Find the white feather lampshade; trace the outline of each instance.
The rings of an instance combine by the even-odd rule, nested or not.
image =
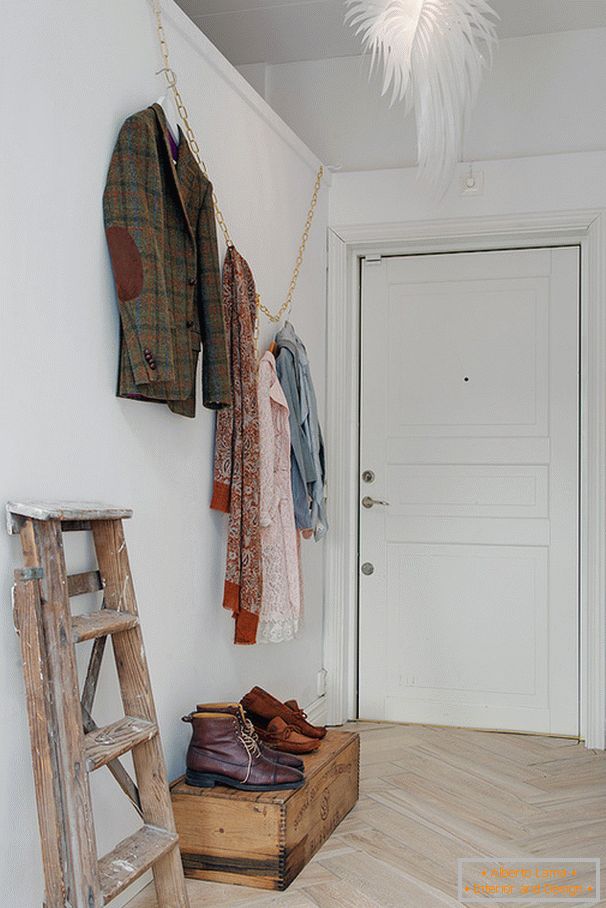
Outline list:
[[[486,0],[347,0],[346,21],[360,34],[364,50],[371,53],[373,67],[381,66],[383,73],[383,94],[391,92],[391,102],[404,101],[407,112],[414,107],[417,127],[419,166],[438,190],[445,190],[461,157],[464,126],[477,95],[484,66],[491,61],[493,48],[496,43],[495,14]]]

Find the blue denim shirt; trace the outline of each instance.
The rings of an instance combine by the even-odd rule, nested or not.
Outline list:
[[[321,539],[328,530],[325,496],[325,458],[324,445],[318,415],[317,403],[306,349],[290,322],[286,323],[275,339],[278,348],[277,361],[277,373],[289,406],[291,439],[291,475],[296,525],[300,529],[312,529],[316,540]]]

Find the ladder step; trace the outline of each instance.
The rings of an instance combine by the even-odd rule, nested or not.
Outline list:
[[[97,728],[85,735],[85,761],[87,770],[91,772],[117,758],[140,744],[150,740],[159,732],[155,723],[140,717],[127,716],[106,726]]]
[[[63,521],[86,520],[120,520],[132,517],[132,509],[119,507],[100,502],[92,501],[84,502],[45,500],[37,501],[29,500],[21,502],[9,502],[6,507],[7,513],[44,521],[53,519]]]
[[[68,596],[73,597],[89,593],[93,593],[103,589],[103,583],[99,571],[96,570],[67,576],[68,586]]]
[[[119,612],[113,609],[105,608],[89,614],[72,617],[72,641],[76,643],[125,631],[137,626],[139,622],[138,616],[127,612]]]
[[[178,834],[146,824],[134,834],[122,841],[109,853],[102,858],[98,864],[100,883],[105,902],[112,900],[150,868],[157,861],[178,844]]]

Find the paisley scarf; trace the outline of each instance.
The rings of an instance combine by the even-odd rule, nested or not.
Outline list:
[[[253,275],[248,264],[234,247],[228,247],[223,267],[223,305],[230,355],[233,397],[233,407],[217,412],[212,508],[229,514],[226,569],[223,606],[231,611],[235,619],[235,644],[255,644],[262,597],[262,566],[259,512],[259,475],[260,471],[259,422],[257,391],[257,368],[254,332],[256,309],[256,292]]]

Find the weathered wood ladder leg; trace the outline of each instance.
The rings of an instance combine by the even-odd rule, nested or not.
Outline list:
[[[46,890],[45,908],[102,908],[151,867],[161,908],[188,908],[168,783],[121,520],[132,512],[96,504],[26,503],[7,505],[9,532],[20,534],[26,568],[16,571],[13,591],[15,623],[21,642]],[[98,861],[88,774],[106,764],[144,819],[144,826]],[[126,716],[100,729],[90,715],[107,636],[112,639]],[[63,531],[92,530],[100,570],[68,576],[63,547]],[[71,616],[70,597],[104,590],[103,609],[84,616]],[[87,640],[95,640],[81,701],[74,645]],[[117,758],[132,751],[138,788]]]
[[[75,651],[72,643],[71,614],[60,520],[51,519],[44,521],[26,519],[20,533],[26,566],[41,568],[40,584],[42,596],[41,618],[54,727],[53,738],[56,761],[60,802],[58,810],[61,817],[67,904],[73,904],[75,908],[96,908],[103,905],[97,870],[97,853],[89,781],[84,760],[84,736],[80,713],[80,698]]]
[[[122,522],[117,520],[98,520],[92,526],[97,559],[104,584],[106,608],[134,615],[138,613]],[[159,734],[133,748],[132,754],[144,822],[151,826],[160,827],[174,834],[176,841],[176,833],[165,762]],[[141,716],[158,727],[141,630],[138,623],[134,627],[112,638],[124,709],[127,715]],[[178,848],[173,848],[152,866],[159,905],[174,908],[187,908],[188,904],[181,861]]]
[[[67,850],[61,818],[62,795],[60,790],[55,741],[55,727],[50,696],[50,683],[42,627],[40,580],[43,572],[39,567],[15,570],[13,592],[13,612],[15,628],[19,637],[21,648],[32,753],[33,770],[37,797],[38,819],[45,876],[45,908],[53,908],[66,904]]]

